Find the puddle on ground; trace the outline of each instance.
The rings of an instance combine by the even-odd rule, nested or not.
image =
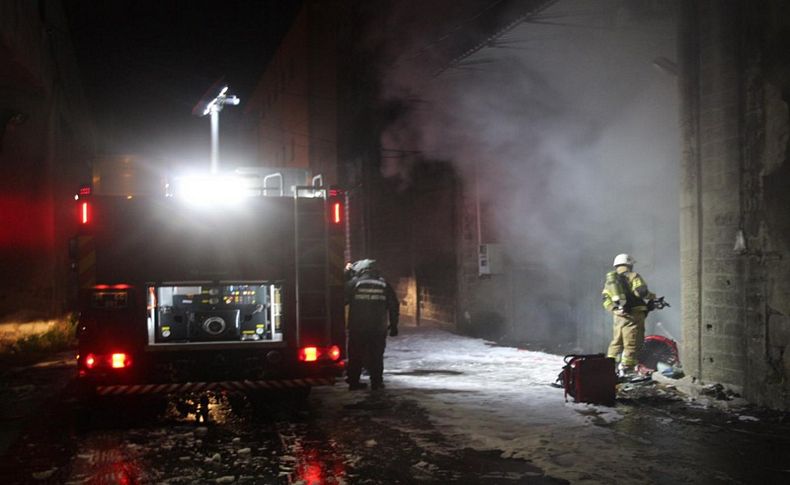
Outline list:
[[[416,376],[441,375],[460,375],[464,372],[450,370],[434,369],[413,369],[415,370],[389,372],[389,374],[397,375]]]

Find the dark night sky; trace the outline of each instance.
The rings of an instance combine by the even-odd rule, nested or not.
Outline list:
[[[242,99],[242,106],[225,109],[221,116],[222,140],[233,140],[232,128],[252,90],[280,40],[288,28],[301,1],[297,0],[243,0],[239,1],[179,0],[146,1],[124,0],[100,1],[66,0],[65,4],[83,84],[98,130],[100,152],[121,153],[145,153],[160,157],[175,158],[207,155],[210,137],[209,119],[192,116],[191,109],[213,82],[222,77]]]

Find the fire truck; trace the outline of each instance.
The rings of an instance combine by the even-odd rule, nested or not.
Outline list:
[[[78,282],[78,373],[82,389],[94,396],[108,396],[285,389],[308,391],[311,386],[332,385],[343,370],[345,347],[343,284],[346,201],[343,191],[321,186],[320,176],[306,179],[306,172],[252,168],[222,175],[193,175],[174,178],[161,191],[128,193],[83,186],[75,197],[79,232],[72,242],[72,266]]]

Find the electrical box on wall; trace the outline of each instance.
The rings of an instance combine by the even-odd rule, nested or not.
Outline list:
[[[485,275],[500,274],[504,272],[504,257],[502,244],[483,244],[479,246],[478,259],[479,275]]]

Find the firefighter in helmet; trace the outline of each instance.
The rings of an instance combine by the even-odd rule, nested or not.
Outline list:
[[[383,389],[383,357],[388,329],[390,336],[398,336],[399,302],[392,287],[380,275],[375,260],[365,259],[356,262],[346,269],[346,302],[349,306],[348,319],[348,357],[347,380],[350,390],[363,389],[367,386],[359,381],[363,365],[369,371],[372,390]]]
[[[637,356],[644,340],[646,316],[648,312],[648,304],[656,298],[655,294],[650,292],[644,279],[637,273],[633,271],[635,259],[627,253],[617,254],[613,262],[614,270],[607,273],[603,293],[603,308],[613,313],[613,338],[608,348],[607,356],[613,358],[619,363],[618,370],[621,378],[634,373],[638,361]]]

